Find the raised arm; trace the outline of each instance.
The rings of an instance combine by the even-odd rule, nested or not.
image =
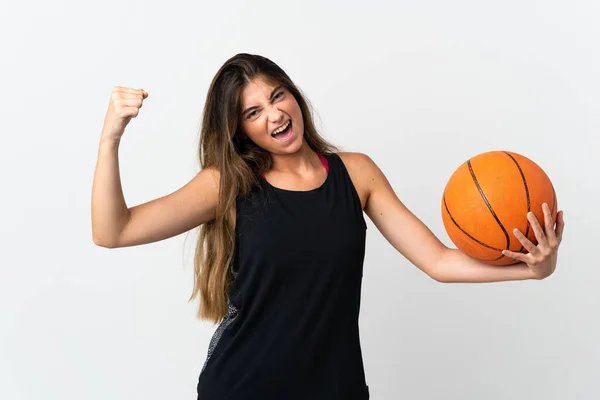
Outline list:
[[[207,168],[201,171],[183,187],[170,194],[130,208],[126,204],[123,194],[120,177],[118,155],[119,144],[126,126],[138,113],[143,101],[148,95],[144,90],[116,87],[113,91],[101,136],[92,190],[91,209],[93,242],[100,246],[110,248],[139,245],[163,240],[187,231],[197,226],[214,219],[219,189],[219,170]]]
[[[101,143],[92,192],[92,234],[94,242],[100,246],[110,248],[133,246],[159,241],[178,235],[204,223],[214,219],[219,187],[219,171],[207,168],[201,171],[185,185],[174,192],[162,197],[128,208],[124,199],[120,180],[118,162],[118,146]]]

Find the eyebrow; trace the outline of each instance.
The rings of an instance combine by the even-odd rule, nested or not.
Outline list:
[[[284,87],[284,85],[280,85],[275,88],[272,91],[270,95],[270,100],[272,100],[276,92]],[[259,108],[259,106],[253,106],[246,108],[242,113],[242,115],[247,115],[245,114],[255,109]]]

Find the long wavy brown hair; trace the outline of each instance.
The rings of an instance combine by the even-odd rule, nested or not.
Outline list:
[[[197,317],[219,323],[227,313],[229,290],[232,280],[232,275],[229,267],[232,261],[235,242],[236,202],[237,196],[247,194],[258,182],[259,174],[268,171],[272,166],[271,154],[241,135],[241,91],[246,85],[258,76],[275,85],[282,85],[294,96],[301,110],[304,124],[304,139],[311,149],[320,154],[336,153],[339,149],[322,138],[315,127],[310,103],[281,67],[266,57],[244,53],[240,53],[227,60],[214,77],[208,91],[203,112],[198,153],[201,169],[212,167],[220,171],[219,193],[215,219],[199,226],[199,231],[194,262],[194,287],[189,302],[200,295],[199,307]]]

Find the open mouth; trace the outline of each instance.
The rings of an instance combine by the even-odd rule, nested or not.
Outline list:
[[[272,137],[278,140],[284,141],[290,138],[293,132],[292,129],[292,124],[291,120],[288,120],[285,124],[276,130],[271,134]]]
[[[286,123],[279,128],[275,130],[272,134],[273,137],[276,137],[281,135],[284,134],[289,131],[289,129],[291,126],[291,120],[288,120]]]

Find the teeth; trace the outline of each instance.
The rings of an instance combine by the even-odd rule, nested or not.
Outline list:
[[[279,133],[286,129],[290,123],[290,121],[289,119],[285,125],[284,123],[284,125],[273,132],[272,135],[278,134]]]

